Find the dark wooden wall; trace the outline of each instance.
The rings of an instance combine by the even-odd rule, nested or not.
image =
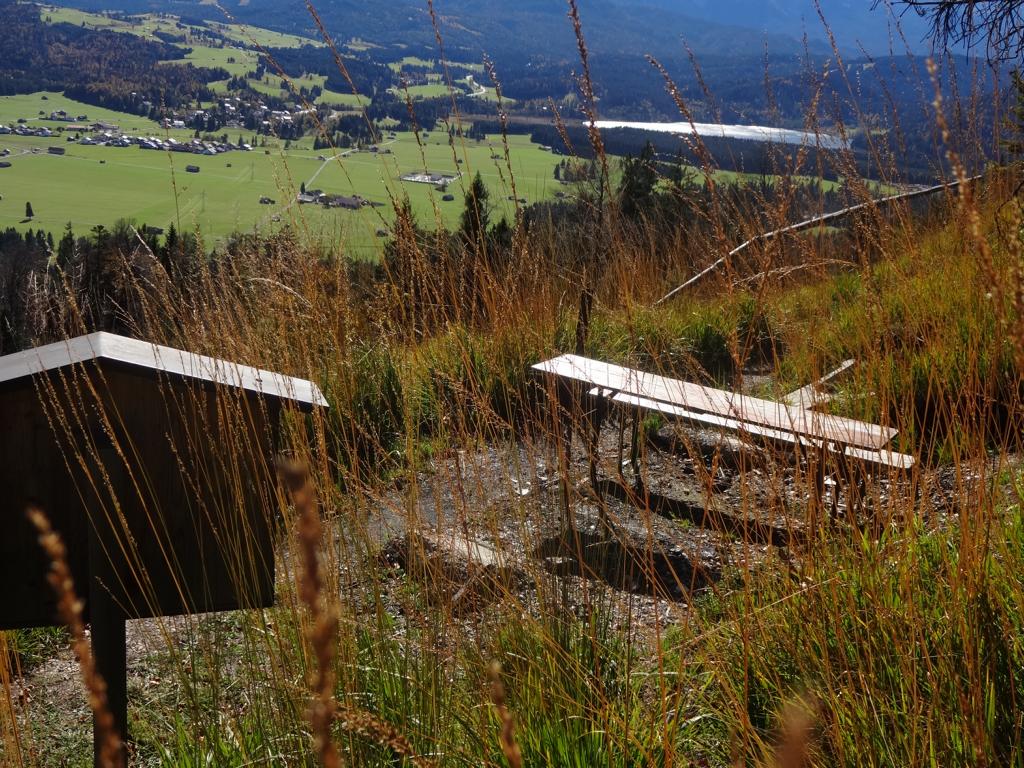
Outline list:
[[[274,569],[273,544],[277,505],[272,460],[280,402],[250,393],[135,368],[93,363],[7,384],[0,394],[0,613],[0,629],[53,624],[55,600],[45,578],[48,567],[23,512],[33,502],[47,514],[66,542],[79,596],[84,600],[88,592],[89,525],[95,524],[101,546],[113,568],[109,589],[130,618],[270,605],[273,600]]]

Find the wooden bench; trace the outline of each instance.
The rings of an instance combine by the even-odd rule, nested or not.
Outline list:
[[[911,456],[891,451],[889,445],[897,433],[896,429],[814,411],[793,405],[752,397],[610,364],[575,355],[567,354],[532,366],[553,386],[574,390],[578,401],[584,394],[591,404],[587,421],[590,427],[591,482],[596,482],[596,441],[607,405],[616,404],[634,411],[633,473],[640,479],[636,455],[638,415],[651,412],[697,427],[731,433],[750,443],[794,451],[814,459],[817,489],[824,491],[826,456],[839,473],[852,479],[854,465],[873,471],[904,473],[913,468],[916,460]]]

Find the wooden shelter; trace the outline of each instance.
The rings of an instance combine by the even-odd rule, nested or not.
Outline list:
[[[32,505],[43,511],[66,542],[74,581],[90,622],[97,662],[109,686],[112,712],[124,734],[124,619],[270,606],[274,597],[274,544],[277,502],[272,456],[280,448],[282,412],[327,406],[320,390],[310,382],[107,333],[95,333],[0,358],[0,513],[4,531],[0,539],[0,630],[57,624],[55,597],[45,577],[50,566],[24,513]]]

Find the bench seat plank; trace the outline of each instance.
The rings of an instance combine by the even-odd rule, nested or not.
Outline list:
[[[739,421],[752,425],[840,443],[859,449],[881,451],[897,433],[895,429],[826,414],[656,375],[574,355],[568,354],[532,366],[536,370],[596,387],[659,402],[691,412],[701,412]]]
[[[791,431],[775,429],[708,413],[695,412],[667,403],[620,392],[611,394],[609,399],[620,404],[657,413],[704,428],[720,429],[757,442],[765,442],[790,447],[820,448],[822,441],[799,435]],[[903,472],[909,471],[915,464],[915,457],[886,450],[867,450],[842,445],[842,454],[848,458],[872,465]],[[607,392],[595,387],[591,394],[597,396],[608,396]]]

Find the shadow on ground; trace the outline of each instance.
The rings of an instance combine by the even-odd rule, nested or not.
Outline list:
[[[598,530],[592,531],[566,531],[559,535],[542,540],[532,555],[542,561],[548,571],[559,576],[577,576],[590,579],[600,579],[613,588],[678,601],[687,600],[693,592],[705,588],[720,578],[719,568],[708,568],[698,564],[679,549],[666,547],[660,542],[632,542],[633,534],[620,532],[605,534]]]

